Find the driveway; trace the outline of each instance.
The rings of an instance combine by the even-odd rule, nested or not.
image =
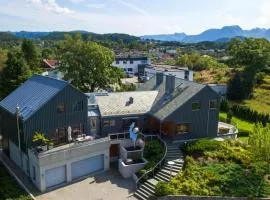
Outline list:
[[[93,176],[95,177],[90,177],[83,180],[54,190],[35,197],[38,200],[60,200],[58,199],[65,200],[127,200],[125,199],[132,200],[136,199],[132,196],[135,191],[135,185],[132,179],[126,179],[122,178],[120,174],[116,170],[112,169],[110,171]]]

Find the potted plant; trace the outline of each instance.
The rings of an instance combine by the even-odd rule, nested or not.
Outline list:
[[[48,143],[48,150],[49,150],[53,149],[54,145],[52,141],[50,140]]]
[[[42,151],[46,151],[47,149],[47,144],[49,141],[43,133],[39,132],[35,132],[35,135],[34,133],[32,141],[37,143],[39,147],[40,146],[42,150]]]

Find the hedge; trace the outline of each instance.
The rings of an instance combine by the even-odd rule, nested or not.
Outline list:
[[[270,123],[270,115],[268,114],[258,112],[249,108],[250,107],[243,106],[236,104],[227,102],[229,101],[227,100],[222,100],[220,106],[220,110],[224,112],[228,112],[230,109],[233,113],[233,115],[240,118],[248,121],[257,123],[260,122],[265,126],[268,123]]]

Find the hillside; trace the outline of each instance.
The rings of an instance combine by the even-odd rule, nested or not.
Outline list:
[[[245,103],[243,104],[257,111],[266,113],[270,114],[270,75],[266,75],[264,79],[264,83],[260,85],[255,87],[252,99],[248,100],[246,100],[242,103]]]

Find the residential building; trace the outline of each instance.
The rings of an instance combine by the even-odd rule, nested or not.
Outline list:
[[[89,137],[90,133],[88,118],[88,96],[79,91],[64,81],[42,76],[35,75],[28,80],[3,100],[0,103],[0,107],[1,125],[0,129],[3,137],[4,149],[9,155],[10,159],[16,163],[31,179],[38,189],[43,191],[56,185],[63,184],[95,171],[102,171],[108,169],[109,165],[109,138],[103,138]],[[35,132],[39,132],[44,133],[47,138],[53,141],[54,145],[53,149],[43,152],[38,151],[35,144],[32,139]],[[71,141],[69,141],[67,133],[70,128]]]
[[[136,74],[138,73],[138,69],[140,66],[144,66],[151,65],[151,59],[146,56],[116,56],[115,60],[112,64],[112,66],[118,67],[122,69],[125,73],[131,73]]]
[[[157,134],[168,140],[190,140],[208,137],[216,137],[218,133],[218,120],[220,96],[208,86],[185,80],[169,74],[156,73],[150,80],[138,86],[138,90],[133,92],[105,93],[82,93],[65,81],[35,75],[23,84],[0,103],[0,130],[3,137],[5,150],[16,164],[23,169],[37,187],[42,191],[73,181],[90,174],[104,171],[109,169],[109,162],[119,160],[119,146],[129,138],[128,128],[134,122],[139,131],[145,134]],[[44,151],[37,151],[37,146],[32,140],[33,135],[36,131],[44,133],[46,137],[54,141],[54,148]]]
[[[193,81],[193,71],[188,69],[188,68],[172,66],[168,65],[150,65],[152,66],[148,66],[139,69],[139,74],[142,74],[149,77],[152,77],[156,75],[156,73],[163,73],[164,75],[168,75],[170,74],[176,76],[177,78]]]
[[[43,69],[46,69],[44,70],[48,71],[52,70],[58,67],[57,66],[58,61],[53,59],[43,59],[42,61],[42,65]]]

